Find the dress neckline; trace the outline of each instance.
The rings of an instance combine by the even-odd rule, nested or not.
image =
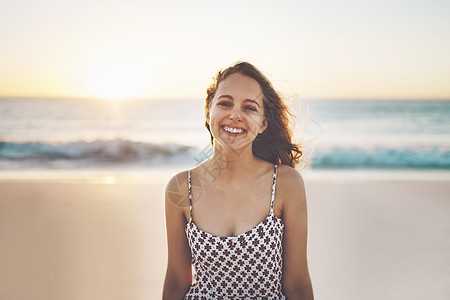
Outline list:
[[[224,239],[229,239],[238,238],[242,236],[246,235],[259,228],[263,224],[268,221],[271,216],[277,220],[281,221],[281,224],[284,225],[284,221],[276,216],[273,212],[274,208],[275,192],[277,172],[278,165],[274,164],[273,168],[272,183],[271,199],[270,206],[270,212],[265,218],[252,228],[242,233],[237,235],[227,236],[220,236],[212,234],[201,229],[197,227],[197,225],[193,222],[192,215],[192,204],[191,183],[190,170],[188,170],[188,182],[189,208],[190,218],[188,222],[185,227],[185,231],[187,229],[189,224],[191,224],[199,231],[213,238]]]
[[[218,239],[236,239],[242,236],[247,235],[256,230],[269,220],[270,218],[271,217],[279,221],[283,225],[284,225],[284,221],[273,213],[269,213],[265,218],[252,228],[242,233],[237,235],[225,236],[214,235],[214,234],[208,232],[201,229],[191,220],[186,224],[185,228],[187,229],[190,223],[191,224],[200,232],[205,234],[210,237]]]

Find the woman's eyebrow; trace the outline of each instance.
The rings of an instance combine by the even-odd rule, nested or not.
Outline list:
[[[251,99],[247,99],[244,101],[248,101],[251,102],[255,104],[259,107],[260,107],[260,103],[259,105],[258,101]]]
[[[218,99],[223,98],[227,98],[233,100],[233,97],[230,95],[220,95],[218,98]]]

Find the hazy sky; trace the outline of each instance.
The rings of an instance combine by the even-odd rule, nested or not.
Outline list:
[[[76,1],[54,0],[1,0],[0,8],[0,96],[105,97],[117,98],[137,97],[141,98],[160,97],[190,98],[203,96],[216,71],[239,60],[248,60],[268,75],[282,92],[302,98],[433,99],[450,99],[450,1],[422,0],[359,1],[353,0],[331,1],[156,1],[80,0]]]

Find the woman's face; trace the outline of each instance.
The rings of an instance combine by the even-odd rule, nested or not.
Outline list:
[[[245,147],[251,145],[258,134],[263,132],[267,128],[267,123],[264,117],[263,94],[260,86],[258,82],[252,78],[238,73],[235,73],[220,82],[217,89],[209,111],[206,116],[210,127],[211,132],[216,142],[220,143],[224,148],[233,150],[239,153]]]

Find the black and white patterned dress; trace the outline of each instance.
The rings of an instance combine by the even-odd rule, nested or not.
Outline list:
[[[276,300],[285,299],[281,288],[282,270],[282,243],[284,224],[282,220],[273,214],[277,169],[277,165],[274,166],[270,211],[269,215],[255,227],[246,232],[236,236],[221,237],[213,235],[198,228],[192,220],[192,202],[190,172],[188,170],[188,177],[190,208],[190,219],[185,229],[192,256],[192,263],[195,271],[194,282],[185,296],[184,300],[223,299],[255,299]]]

